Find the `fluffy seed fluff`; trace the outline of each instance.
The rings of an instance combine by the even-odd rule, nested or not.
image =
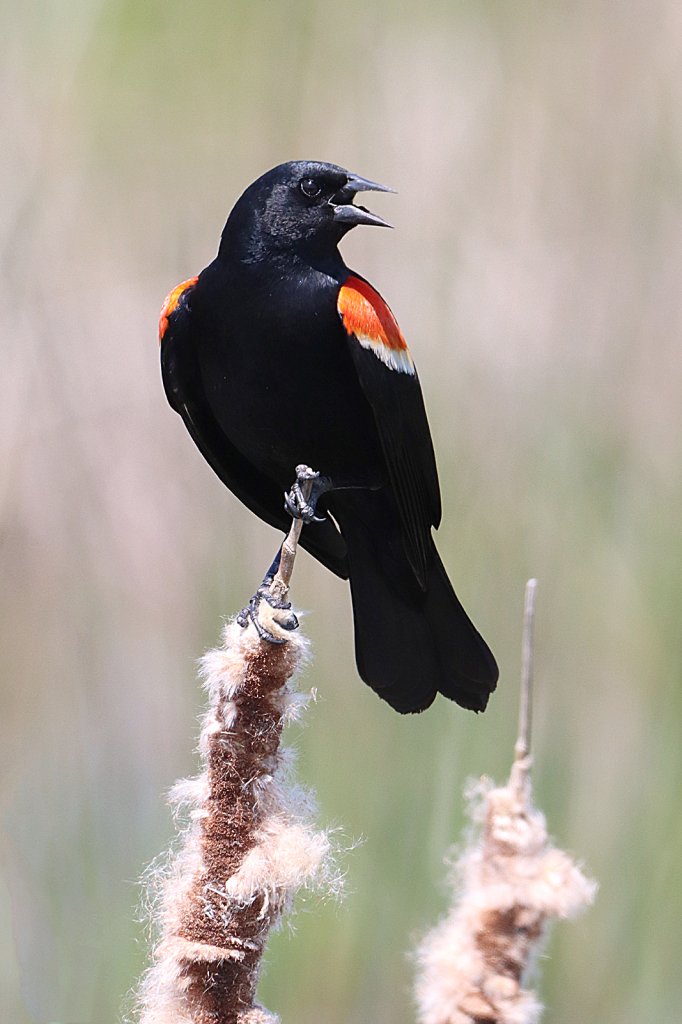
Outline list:
[[[294,692],[289,682],[307,652],[305,639],[292,632],[281,646],[260,641],[253,626],[243,629],[234,622],[225,629],[222,645],[203,658],[203,676],[210,706],[203,718],[199,746],[203,766],[199,777],[176,784],[170,801],[189,816],[189,824],[182,832],[178,851],[168,856],[166,867],[153,866],[146,880],[153,891],[153,919],[161,930],[138,995],[138,1024],[273,1024],[280,1019],[256,1003],[255,994],[263,949],[270,929],[278,924],[301,886],[335,893],[342,883],[334,870],[329,835],[313,827],[314,808],[309,794],[294,782],[291,752],[279,747],[283,724],[298,716],[309,699]]]
[[[530,758],[517,758],[508,785],[499,789],[480,782],[471,796],[474,819],[480,824],[480,836],[461,856],[454,871],[459,898],[446,918],[425,939],[417,951],[418,971],[416,995],[420,1024],[537,1024],[543,1008],[535,993],[523,988],[524,977],[552,919],[568,919],[593,902],[598,885],[584,877],[576,863],[549,842],[544,815],[531,802]]]

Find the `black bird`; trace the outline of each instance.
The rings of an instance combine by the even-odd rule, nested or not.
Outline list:
[[[195,443],[218,476],[248,508],[274,527],[287,531],[293,502],[308,521],[312,512],[294,493],[283,500],[301,462],[320,472],[310,503],[324,519],[304,526],[301,545],[334,573],[351,581],[357,666],[362,679],[399,712],[419,712],[430,705],[439,691],[465,708],[483,711],[499,677],[495,660],[456,597],[430,534],[441,520],[440,492],[434,454],[419,382],[411,354],[387,304],[364,279],[347,268],[338,250],[339,241],[356,224],[391,226],[353,201],[359,191],[393,191],[324,162],[289,162],[266,173],[245,190],[227,220],[216,259],[197,277],[180,284],[166,299],[160,321],[162,376],[169,403],[182,417]]]

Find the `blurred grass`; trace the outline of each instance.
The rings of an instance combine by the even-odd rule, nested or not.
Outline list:
[[[379,703],[354,675],[348,589],[306,558],[297,565],[294,594],[316,654],[306,680],[321,694],[297,743],[302,774],[317,790],[323,818],[364,842],[347,857],[351,893],[342,907],[309,905],[271,942],[261,998],[287,1021],[411,1021],[409,948],[446,907],[443,857],[463,826],[461,787],[467,775],[507,776],[514,741],[523,585],[530,574],[540,578],[537,631],[536,788],[553,832],[602,882],[597,904],[578,924],[557,929],[542,966],[548,1022],[669,1022],[682,1006],[682,831],[676,809],[682,782],[680,416],[682,14],[671,0],[611,4],[526,2],[266,3],[28,2],[0,7],[2,105],[0,183],[0,390],[0,811],[0,1022],[114,1020],[144,961],[145,928],[136,923],[137,877],[173,833],[161,795],[179,775],[192,771],[198,705],[194,662],[253,590],[278,541],[220,486],[165,403],[159,379],[156,321],[163,295],[212,259],[226,215],[244,186],[273,164],[299,156],[331,160],[398,188],[398,197],[375,197],[374,207],[398,226],[394,233],[355,232],[343,244],[347,260],[379,287],[395,311],[418,362],[438,456],[446,515],[437,541],[463,602],[497,654],[503,677],[486,715],[476,718],[440,701],[423,717],[404,720]]]

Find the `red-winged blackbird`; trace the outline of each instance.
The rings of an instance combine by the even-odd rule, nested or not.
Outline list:
[[[356,660],[361,678],[399,712],[421,711],[430,705],[439,691],[468,709],[483,710],[499,676],[494,658],[457,599],[430,535],[441,519],[439,484],[430,434],[414,361],[387,304],[363,278],[348,269],[336,247],[348,230],[359,224],[391,225],[352,201],[358,191],[392,191],[330,164],[293,161],[270,170],[245,190],[227,220],[216,259],[197,277],[178,285],[165,302],[160,321],[162,377],[170,405],[181,415],[195,443],[221,480],[254,512],[269,524],[286,531],[291,520],[282,498],[302,462],[321,472],[310,502],[325,519],[304,526],[300,543],[337,576],[350,579],[354,615]]]

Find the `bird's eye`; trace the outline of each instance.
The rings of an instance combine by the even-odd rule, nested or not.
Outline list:
[[[321,186],[313,179],[308,177],[301,180],[300,187],[305,195],[311,198],[320,194],[321,190]]]

